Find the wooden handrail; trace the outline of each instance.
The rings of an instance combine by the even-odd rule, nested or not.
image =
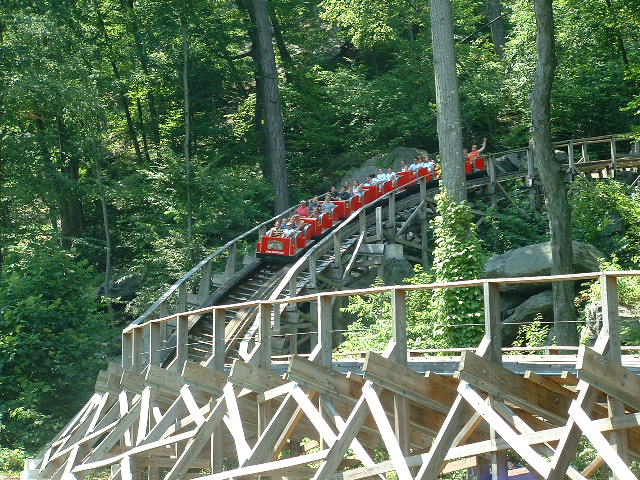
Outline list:
[[[257,307],[262,304],[277,305],[291,303],[300,303],[314,301],[319,298],[370,295],[388,293],[399,291],[412,291],[457,288],[480,287],[486,284],[497,284],[501,285],[527,283],[548,283],[567,281],[582,281],[596,279],[603,276],[614,277],[633,277],[640,276],[640,270],[630,270],[626,271],[610,271],[555,275],[518,277],[488,278],[448,282],[440,282],[428,284],[385,286],[317,293],[281,299],[258,300],[233,304],[217,305],[182,313],[170,315],[166,317],[150,320],[142,324],[128,326],[122,333],[127,333],[133,330],[143,328],[153,323],[159,323],[177,320],[177,316],[211,314],[217,310],[235,309],[253,307]]]

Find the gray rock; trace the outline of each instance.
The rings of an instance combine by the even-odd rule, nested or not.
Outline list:
[[[485,265],[484,278],[516,277],[550,275],[551,270],[551,247],[550,242],[544,242],[508,251],[490,258]],[[574,263],[574,272],[586,272],[599,271],[599,258],[605,257],[599,250],[589,244],[573,241]],[[514,291],[536,293],[548,288],[546,284],[520,284],[503,286],[502,291]]]
[[[379,168],[387,169],[391,168],[395,171],[400,171],[400,163],[403,159],[409,165],[418,156],[428,152],[419,149],[404,147],[398,147],[388,154],[375,156],[365,161],[362,166],[347,172],[341,180],[339,185],[355,180],[364,181],[367,175],[373,174],[377,174]]]
[[[386,285],[395,285],[407,283],[403,280],[414,275],[412,264],[408,260],[404,259],[393,258],[383,260],[383,280]]]
[[[553,300],[551,290],[546,290],[530,297],[521,303],[503,320],[502,333],[502,337],[503,345],[510,345],[516,337],[519,329],[522,323],[528,323],[534,320],[535,316],[539,314],[543,315],[543,321],[553,321]]]

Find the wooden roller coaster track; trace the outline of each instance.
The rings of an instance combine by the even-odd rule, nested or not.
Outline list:
[[[110,479],[225,479],[250,477],[336,479],[383,478],[392,471],[400,479],[433,479],[443,473],[473,469],[477,478],[588,478],[605,464],[617,479],[636,479],[629,462],[640,457],[640,362],[637,348],[621,348],[617,298],[617,278],[640,276],[640,272],[601,272],[560,276],[475,280],[448,283],[345,290],[345,282],[358,268],[359,256],[379,255],[384,242],[416,243],[405,236],[413,222],[424,221],[433,193],[420,181],[415,194],[390,193],[352,215],[293,264],[278,268],[239,258],[251,235],[262,234],[272,219],[243,234],[200,262],[124,331],[122,365],[113,364],[98,376],[95,394],[61,432],[29,464],[24,475],[46,479],[71,479],[108,468]],[[529,348],[501,350],[500,286],[515,283],[570,281],[601,281],[603,325],[593,347],[548,349],[538,354]],[[407,350],[406,299],[413,291],[437,288],[483,288],[485,305],[485,337],[476,348],[440,352]],[[352,295],[390,295],[393,336],[384,352],[332,356],[335,303]],[[640,162],[639,154],[618,155],[619,143],[633,141],[625,136],[608,136],[557,143],[569,151],[568,175],[636,167]],[[305,313],[311,354],[272,356],[274,347],[284,334],[282,319]],[[469,188],[494,190],[502,182],[521,177],[530,186],[536,175],[531,160],[525,172],[496,173],[496,158],[514,151],[489,156],[488,177],[469,181]],[[594,461],[580,472],[571,464],[581,438],[586,438],[598,453]],[[589,160],[587,145],[609,142],[612,157],[605,161]],[[519,455],[517,463],[505,461],[507,450]],[[582,160],[574,162],[573,148],[582,148]]]

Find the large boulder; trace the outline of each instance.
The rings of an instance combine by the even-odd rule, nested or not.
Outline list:
[[[391,168],[395,171],[401,171],[400,163],[403,159],[407,164],[411,164],[417,156],[428,152],[419,149],[404,147],[398,147],[388,154],[375,156],[365,161],[362,166],[347,172],[341,180],[340,185],[342,185],[346,182],[350,182],[354,180],[364,181],[367,175],[376,175],[379,168],[383,168],[386,172],[387,168]]]
[[[551,247],[550,242],[544,242],[508,251],[502,254],[491,257],[485,265],[484,278],[520,277],[550,275],[551,269]],[[599,271],[599,259],[604,256],[597,248],[585,243],[573,241],[573,253],[574,259],[573,266],[575,273]],[[518,284],[503,286],[503,291],[515,291],[532,294],[547,289],[547,284]]]
[[[502,328],[502,339],[503,345],[508,345],[512,344],[516,337],[519,327],[524,323],[528,323],[534,320],[535,316],[541,314],[543,322],[549,322],[553,321],[553,299],[551,290],[546,290],[542,292],[534,295],[525,300],[516,307],[505,312],[506,318],[504,318]]]

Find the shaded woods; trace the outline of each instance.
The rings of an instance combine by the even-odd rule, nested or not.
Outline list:
[[[0,444],[31,448],[52,432],[64,414],[45,408],[53,390],[55,402],[73,402],[78,392],[62,389],[73,378],[89,390],[94,368],[103,357],[116,354],[118,326],[135,316],[166,286],[210,250],[262,221],[291,202],[329,188],[340,175],[372,155],[400,146],[439,151],[437,129],[431,15],[427,2],[326,0],[320,3],[297,0],[171,1],[135,0],[10,0],[0,3],[0,298],[0,385],[16,385],[0,395]],[[551,97],[550,135],[555,139],[632,131],[639,105],[640,63],[640,5],[618,0],[561,0],[555,4],[557,64]],[[452,152],[471,144],[489,136],[492,151],[525,145],[530,137],[536,23],[532,2],[520,0],[501,5],[498,0],[459,0],[453,8],[453,36],[459,87],[460,119]],[[30,364],[10,363],[24,348],[38,352],[47,368],[30,370]],[[52,425],[31,434],[17,434],[25,425]],[[76,358],[91,358],[81,372],[70,368]],[[62,385],[50,385],[46,379],[54,370]]]

